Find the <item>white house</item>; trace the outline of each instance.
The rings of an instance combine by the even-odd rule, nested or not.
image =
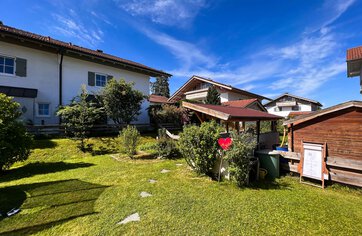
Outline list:
[[[267,98],[244,90],[242,90],[237,88],[230,85],[223,84],[209,79],[194,75],[181,87],[169,98],[169,102],[176,102],[183,99],[204,102],[206,98],[208,89],[211,86],[215,86],[220,94],[220,98],[222,103],[230,101],[249,99],[253,99],[255,98],[261,101],[264,99],[271,100]]]
[[[287,117],[293,112],[300,114],[306,113],[318,110],[322,107],[322,104],[317,101],[297,96],[287,93],[286,93],[279,96],[273,100],[264,104],[265,108],[267,109],[269,113],[285,117]]]
[[[92,50],[44,36],[28,32],[4,25],[0,23],[0,92],[11,96],[20,103],[23,114],[23,119],[36,125],[59,124],[59,119],[55,114],[58,106],[68,104],[79,92],[82,84],[86,84],[89,92],[99,91],[111,77],[117,79],[123,78],[128,82],[134,82],[134,87],[145,95],[149,96],[149,83],[150,77],[171,77],[168,73],[131,61],[107,54],[100,50]],[[142,111],[135,124],[150,124],[147,109],[150,103],[145,99],[142,105]]]

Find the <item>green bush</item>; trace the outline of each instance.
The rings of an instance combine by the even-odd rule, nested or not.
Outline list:
[[[157,144],[157,153],[159,157],[163,158],[167,158],[169,159],[177,157],[179,153],[178,154],[178,150],[175,141],[169,138],[159,138]]]
[[[136,154],[136,149],[137,145],[139,142],[140,138],[140,134],[136,127],[128,125],[128,126],[121,131],[119,137],[121,141],[122,148],[127,155],[131,158]]]
[[[212,170],[215,164],[217,159],[219,146],[217,141],[219,137],[220,131],[220,126],[214,121],[202,123],[200,127],[196,126],[191,126],[185,127],[183,131],[180,135],[180,139],[178,141],[178,147],[180,152],[190,166],[195,169],[198,174],[204,174],[212,176]]]
[[[251,166],[250,165],[250,158],[253,154],[253,151],[256,146],[256,140],[253,134],[247,133],[243,133],[239,135],[235,133],[231,133],[231,137],[233,141],[232,145],[230,149],[226,151],[225,158],[229,163],[229,167],[228,167],[230,174],[232,180],[236,182],[238,186],[244,186],[247,182]]]
[[[32,144],[32,138],[26,131],[24,125],[17,119],[22,115],[19,111],[20,104],[13,101],[11,97],[8,97],[4,94],[0,93],[0,172],[9,168],[13,164],[18,161],[23,161],[27,159],[30,153],[30,148]]]

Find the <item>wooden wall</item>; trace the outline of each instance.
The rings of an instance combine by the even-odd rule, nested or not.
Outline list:
[[[340,182],[360,186],[362,187],[362,108],[350,108],[339,111],[301,123],[288,128],[288,138],[289,150],[300,155],[302,141],[306,142],[321,143],[327,143],[327,166],[330,172],[331,179]]]

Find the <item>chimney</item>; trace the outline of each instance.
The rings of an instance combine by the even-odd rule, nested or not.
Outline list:
[[[103,53],[103,50],[99,49],[98,49],[95,51],[102,53]]]

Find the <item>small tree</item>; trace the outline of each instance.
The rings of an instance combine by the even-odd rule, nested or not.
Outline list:
[[[17,120],[21,115],[19,111],[20,104],[13,101],[11,97],[8,97],[4,94],[0,93],[0,171],[3,171],[8,168],[13,164],[18,161],[23,161],[27,159],[30,153],[30,148],[32,144],[32,137],[27,133],[25,128],[23,124]]]
[[[215,86],[210,86],[208,89],[207,96],[205,102],[205,104],[220,105],[221,105],[221,102],[220,95]]]
[[[195,169],[198,174],[204,174],[212,176],[212,170],[215,164],[217,159],[219,146],[217,142],[220,134],[220,128],[215,121],[201,123],[201,127],[195,126],[191,126],[185,127],[183,131],[180,135],[178,142],[178,146],[179,150],[190,166]]]
[[[134,83],[128,83],[123,80],[118,81],[111,79],[107,84],[105,88],[101,91],[100,96],[102,99],[105,111],[107,113],[108,117],[112,119],[116,124],[120,124],[124,123],[129,124],[133,121],[137,119],[137,117],[140,113],[141,105],[145,97],[140,91],[133,89]]]
[[[82,151],[85,151],[85,140],[89,131],[93,126],[96,120],[102,117],[103,109],[95,106],[92,102],[88,101],[88,94],[84,84],[81,86],[81,92],[78,96],[74,98],[70,105],[66,106],[60,107],[56,115],[61,116],[62,122],[65,126],[65,132],[67,136],[81,141],[79,146]]]
[[[163,96],[168,97],[166,98],[170,97],[169,80],[167,77],[157,77],[155,82],[151,84],[151,88],[152,94]]]
[[[238,186],[242,186],[247,183],[251,166],[250,165],[250,158],[253,154],[253,150],[255,149],[256,145],[256,140],[253,134],[247,133],[243,133],[239,135],[233,132],[231,135],[233,141],[232,145],[230,149],[226,151],[225,159],[229,161],[229,171],[232,179],[236,182]]]
[[[123,149],[126,154],[131,158],[136,154],[136,148],[139,142],[140,134],[138,130],[133,126],[128,125],[126,128],[122,129],[122,130],[119,135],[119,137],[121,141],[121,145],[122,145],[121,149]]]

